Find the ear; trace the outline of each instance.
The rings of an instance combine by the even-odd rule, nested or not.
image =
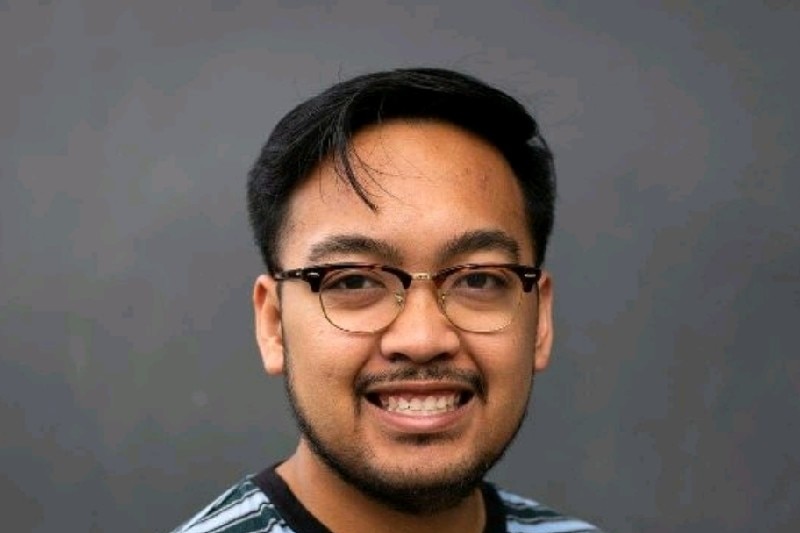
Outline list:
[[[542,276],[538,283],[538,320],[533,373],[545,370],[549,363],[553,341],[553,290],[552,279],[548,272],[543,272]]]
[[[253,293],[253,301],[256,339],[259,347],[264,368],[269,375],[276,375],[283,373],[284,369],[284,345],[282,335],[280,301],[278,297],[278,284],[272,277],[265,274],[259,276],[255,281]]]

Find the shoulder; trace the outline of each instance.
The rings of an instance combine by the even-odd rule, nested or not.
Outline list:
[[[545,506],[534,500],[523,497],[501,489],[495,488],[503,506],[506,520],[506,526],[508,533],[602,533],[596,527],[582,520],[561,514],[550,508]]]
[[[248,533],[257,531],[261,533],[292,533],[285,523],[268,497],[251,481],[253,477],[249,476],[229,489],[196,515],[176,529],[171,533]]]

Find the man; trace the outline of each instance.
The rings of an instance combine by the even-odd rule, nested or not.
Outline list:
[[[502,455],[523,422],[535,372],[546,369],[552,345],[552,287],[549,275],[540,270],[553,223],[554,181],[551,154],[535,123],[519,102],[471,77],[441,69],[405,69],[366,75],[342,82],[295,108],[276,126],[248,177],[248,205],[254,233],[268,272],[256,279],[253,296],[257,340],[266,372],[283,376],[301,437],[292,457],[236,485],[177,531],[185,533],[310,532],[359,533],[394,532],[589,532],[597,529],[483,482],[484,475]]]

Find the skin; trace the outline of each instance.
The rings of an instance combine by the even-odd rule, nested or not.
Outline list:
[[[387,329],[373,334],[353,334],[336,329],[324,317],[317,297],[304,282],[284,282],[279,298],[277,283],[267,274],[256,279],[253,296],[257,339],[266,371],[273,376],[290,372],[293,400],[318,438],[343,459],[391,484],[435,484],[479,463],[497,460],[512,439],[524,416],[535,373],[547,367],[552,343],[552,292],[550,276],[544,273],[537,291],[524,296],[514,323],[500,332],[479,334],[459,331],[441,314],[431,282],[415,281],[408,292],[405,309]],[[361,176],[378,209],[372,212],[336,174],[331,161],[323,162],[293,194],[279,249],[282,268],[290,269],[328,262],[357,261],[391,264],[412,272],[428,272],[467,262],[504,262],[535,263],[534,247],[525,216],[521,192],[514,174],[499,152],[487,143],[455,126],[432,121],[393,121],[361,131],[352,142],[362,163]],[[301,436],[297,451],[277,470],[308,509],[333,531],[369,532],[384,531],[481,531],[486,520],[481,494],[474,488],[461,500],[425,513],[404,513],[370,497],[339,477]],[[415,440],[414,430],[385,423],[378,409],[356,392],[357,379],[406,369],[422,370],[433,367],[459,370],[480,379],[484,394],[476,394],[456,420]],[[516,254],[505,245],[475,246],[475,241],[454,249],[452,244],[472,232],[491,232],[505,236],[519,248]],[[340,246],[342,235],[362,237],[377,246]]]

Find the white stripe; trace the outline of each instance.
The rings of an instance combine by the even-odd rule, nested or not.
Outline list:
[[[271,502],[260,492],[255,492],[236,503],[229,506],[214,516],[201,521],[200,523],[191,524],[186,531],[190,533],[210,533],[216,529],[239,521],[243,518],[250,518],[244,515],[259,514],[261,508],[265,506],[272,507]]]
[[[562,520],[564,521],[542,523],[538,524],[525,524],[510,522],[507,525],[508,533],[566,533],[586,531],[597,531],[594,527],[587,523],[579,520]]]
[[[501,499],[510,504],[523,505],[527,507],[538,507],[542,505],[537,501],[522,497],[512,493],[502,490],[496,490],[501,497]]]

